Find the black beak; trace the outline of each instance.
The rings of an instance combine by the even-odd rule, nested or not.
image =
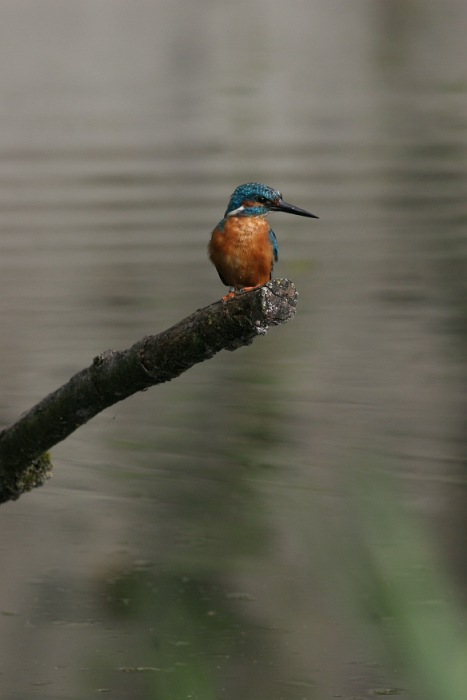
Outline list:
[[[319,217],[307,211],[285,202],[281,198],[278,202],[270,207],[270,211],[276,211],[288,213],[306,217],[315,218],[319,219]]]

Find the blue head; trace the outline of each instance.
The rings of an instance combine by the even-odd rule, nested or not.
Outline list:
[[[313,218],[318,218],[318,217],[304,210],[287,203],[282,200],[282,196],[279,191],[260,183],[247,183],[237,187],[230,199],[229,204],[225,213],[225,217],[234,216],[265,216],[271,211],[280,211]]]

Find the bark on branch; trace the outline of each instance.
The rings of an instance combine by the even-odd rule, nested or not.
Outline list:
[[[278,279],[251,291],[236,295],[225,302],[220,301],[197,311],[166,331],[154,336],[147,336],[125,351],[108,350],[95,357],[91,366],[77,373],[64,385],[37,404],[10,426],[0,432],[0,503],[17,499],[23,493],[43,484],[50,476],[52,465],[47,451],[104,409],[135,393],[177,377],[195,364],[209,359],[223,348],[232,351],[242,346],[251,344],[256,336],[265,334],[270,326],[284,323],[294,316],[297,294],[293,283],[285,279]]]

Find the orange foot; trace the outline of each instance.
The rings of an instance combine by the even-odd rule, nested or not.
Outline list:
[[[247,286],[242,288],[238,290],[238,294],[239,293],[247,292],[262,286],[264,285],[260,284],[259,285],[251,286]],[[222,301],[225,301],[230,298],[234,296],[237,292],[231,290],[228,294],[222,297]]]

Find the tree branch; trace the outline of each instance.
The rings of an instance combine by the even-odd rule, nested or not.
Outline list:
[[[47,451],[104,409],[139,391],[175,378],[195,364],[211,358],[222,349],[233,351],[241,346],[251,344],[256,336],[265,334],[270,326],[284,323],[294,316],[297,294],[293,283],[285,279],[278,279],[256,289],[236,295],[225,302],[220,301],[197,311],[167,330],[155,336],[147,336],[125,351],[108,350],[95,357],[91,366],[77,373],[64,385],[46,397],[0,433],[0,503],[17,499],[23,493],[43,484],[50,476],[52,465]]]

